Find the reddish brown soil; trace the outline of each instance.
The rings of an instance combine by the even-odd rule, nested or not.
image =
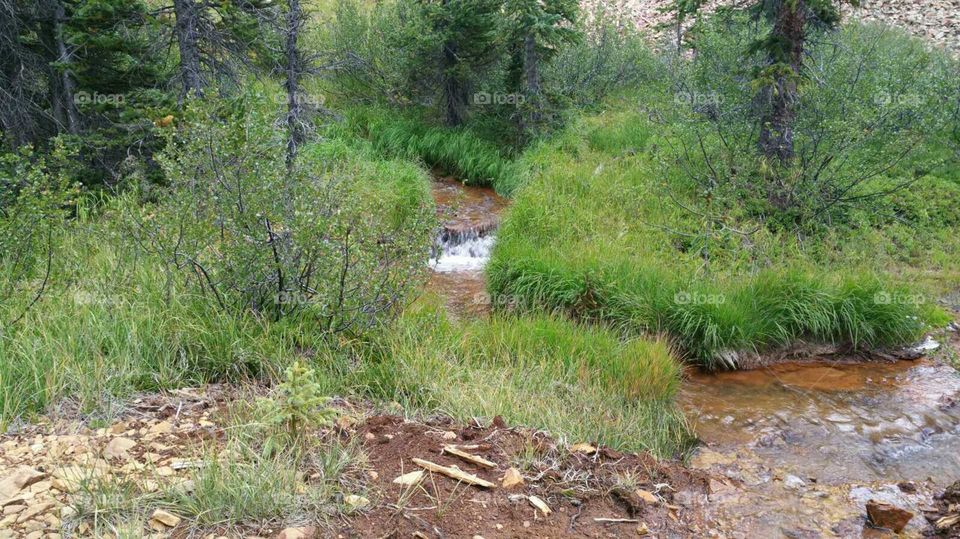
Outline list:
[[[647,456],[621,453],[603,448],[592,455],[562,451],[551,439],[531,431],[506,427],[499,419],[487,427],[460,427],[443,418],[425,424],[409,422],[394,416],[373,416],[357,429],[376,479],[369,485],[378,498],[370,511],[350,519],[337,530],[342,537],[638,537],[644,526],[655,536],[689,536],[699,529],[696,516],[672,504],[673,491],[707,492],[707,476],[688,470],[675,463],[658,462]],[[404,487],[391,482],[398,476],[420,469],[410,460],[415,457],[446,466],[453,465],[498,485],[490,490],[463,484],[439,474],[428,475],[418,487]],[[480,445],[472,452],[498,464],[496,469],[487,469],[440,452],[444,444]],[[508,490],[501,487],[502,474],[511,466],[523,467],[520,457],[532,464],[521,470],[526,484]],[[654,493],[658,485],[662,501],[646,504],[633,493],[637,487]],[[534,509],[525,496],[539,496],[553,511],[548,516]],[[628,523],[600,523],[594,518],[623,518],[637,521]],[[455,433],[456,439],[444,439],[444,432]],[[624,477],[633,477],[633,483],[624,482]]]

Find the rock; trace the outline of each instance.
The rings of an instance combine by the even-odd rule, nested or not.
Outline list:
[[[28,509],[20,513],[17,518],[17,523],[22,523],[53,508],[54,504],[51,502],[32,504]]]
[[[940,497],[943,500],[949,503],[960,504],[960,479],[948,487],[947,487]]]
[[[18,513],[26,509],[26,505],[17,504],[19,505],[9,505],[3,508],[3,514],[4,516]]]
[[[915,483],[911,481],[903,481],[898,484],[898,488],[902,491],[900,492],[908,493],[912,494],[917,492],[917,487]]]
[[[118,437],[112,439],[106,446],[103,452],[105,457],[109,459],[125,459],[130,458],[128,451],[137,445],[136,442],[127,438]]]
[[[161,509],[157,509],[153,513],[150,518],[151,527],[156,530],[157,528],[154,523],[160,524],[160,529],[157,531],[163,531],[163,529],[176,527],[181,521],[181,518],[173,514]]]
[[[869,521],[872,525],[876,527],[889,529],[895,533],[900,533],[906,526],[913,517],[913,513],[899,508],[890,504],[876,501],[877,500],[869,500],[866,505],[866,509]]]
[[[309,527],[287,528],[281,531],[276,537],[276,539],[312,539],[316,534],[316,528],[311,526]]]
[[[46,474],[27,466],[21,466],[12,473],[0,481],[0,502],[13,497],[23,489],[32,485],[44,479]]]
[[[173,432],[173,426],[167,421],[163,421],[154,425],[149,428],[148,433],[156,435],[163,434],[167,434]]]
[[[348,507],[352,510],[357,510],[369,505],[370,501],[365,497],[357,495],[348,495],[344,497],[344,501]]]
[[[397,477],[391,482],[402,485],[406,486],[410,486],[418,484],[423,478],[425,474],[422,470],[418,470]]]
[[[524,485],[524,480],[522,476],[519,471],[515,468],[511,467],[505,473],[502,479],[502,487],[508,489],[516,486],[520,486]]]
[[[575,453],[581,453],[589,455],[593,454],[597,451],[596,447],[586,443],[578,443],[573,445],[569,448],[570,452]]]
[[[84,482],[90,483],[103,478],[107,475],[109,468],[103,461],[93,461],[92,466],[69,465],[54,470],[52,474],[53,478],[51,482],[52,487],[67,493],[76,492]]]
[[[806,483],[798,477],[793,475],[787,475],[784,480],[784,486],[792,490],[799,490],[805,487]]]
[[[529,496],[528,500],[532,506],[541,511],[544,515],[548,515],[552,512],[548,505],[541,499],[536,496]]]
[[[651,504],[657,504],[659,501],[655,494],[643,489],[637,489],[635,492],[638,497],[646,503]]]

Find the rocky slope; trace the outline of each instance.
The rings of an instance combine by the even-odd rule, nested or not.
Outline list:
[[[902,28],[914,35],[924,38],[935,44],[960,54],[960,0],[863,0],[859,7],[846,6],[844,10],[849,18],[871,22],[879,22]],[[633,21],[641,28],[653,28],[665,23],[669,24],[671,15],[662,11],[672,4],[673,0],[585,0],[583,4],[586,10],[593,12],[601,5],[611,12]],[[710,6],[729,4],[742,4],[745,0],[709,1]]]

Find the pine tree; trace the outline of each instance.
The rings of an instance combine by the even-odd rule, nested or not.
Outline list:
[[[523,92],[525,113],[521,119],[526,131],[536,131],[542,122],[546,104],[541,81],[542,66],[551,59],[563,45],[580,38],[575,25],[579,4],[574,0],[507,0],[505,7],[509,17],[509,29],[510,65],[508,71],[507,87],[516,92]]]
[[[446,125],[454,127],[461,125],[466,119],[472,82],[499,57],[497,42],[498,21],[501,5],[500,0],[422,0],[423,15],[433,33],[422,37],[421,46],[425,52],[425,56],[434,58],[435,68],[439,73],[442,87],[441,100]]]

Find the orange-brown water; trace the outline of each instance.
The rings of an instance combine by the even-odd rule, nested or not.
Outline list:
[[[436,177],[433,183],[432,191],[443,227],[436,249],[441,252],[432,262],[433,270],[427,287],[440,294],[454,313],[460,315],[481,315],[490,312],[491,304],[486,293],[486,284],[483,269],[501,214],[510,202],[489,188],[466,186],[451,177]]]

